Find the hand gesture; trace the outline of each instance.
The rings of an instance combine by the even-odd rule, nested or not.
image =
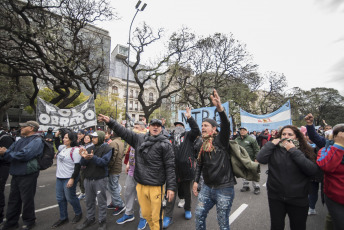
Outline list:
[[[313,125],[314,118],[312,114],[310,112],[308,115],[307,114],[305,118],[304,118],[306,122],[307,125]]]
[[[98,121],[102,122],[109,123],[110,119],[111,118],[102,114],[99,114],[98,117]]]
[[[220,98],[216,90],[214,88],[213,95],[210,96],[211,99],[214,106],[216,106],[216,107],[218,111],[218,112],[222,112],[224,110],[222,106]]]
[[[191,110],[188,106],[186,109],[186,112],[184,113],[187,118],[189,119],[191,116]]]
[[[279,144],[280,140],[279,138],[278,139],[274,139],[273,138],[272,143],[275,145]]]
[[[286,141],[283,141],[282,145],[283,143],[283,145],[287,150],[288,151],[292,148],[296,147],[295,146],[293,143],[293,142],[285,140]]]

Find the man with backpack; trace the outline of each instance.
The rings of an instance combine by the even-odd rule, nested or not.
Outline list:
[[[4,160],[0,158],[0,225],[2,225],[4,216],[5,198],[4,194],[5,186],[7,180],[9,175],[10,162]],[[14,139],[11,135],[4,131],[0,131],[0,147],[4,147],[8,149],[13,143]]]
[[[0,147],[0,155],[5,160],[11,163],[9,172],[12,176],[11,187],[6,215],[6,222],[0,230],[10,229],[18,227],[18,221],[21,213],[24,225],[23,223],[22,230],[31,229],[35,224],[35,209],[34,198],[36,190],[37,180],[40,168],[38,160],[39,156],[43,154],[44,143],[41,137],[37,133],[40,125],[35,121],[28,121],[25,123],[20,123],[22,138],[17,141],[8,148],[4,147]]]
[[[178,189],[178,193],[183,193],[177,195],[182,195],[185,200],[184,208],[185,212],[184,217],[188,220],[192,219],[191,208],[191,183],[194,178],[194,151],[193,146],[196,139],[200,132],[199,128],[196,122],[191,115],[191,109],[186,107],[186,111],[185,115],[187,119],[187,123],[190,125],[191,131],[185,131],[185,126],[183,122],[174,122],[175,128],[170,138],[173,148],[175,154],[176,174],[177,183]],[[166,214],[163,220],[163,228],[167,228],[172,222],[173,212],[175,204],[176,196],[171,202],[167,202],[167,205],[165,209]]]

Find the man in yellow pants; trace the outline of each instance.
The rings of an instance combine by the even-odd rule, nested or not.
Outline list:
[[[137,187],[136,187],[138,199],[141,209],[142,215],[147,221],[151,230],[157,230],[162,229],[162,219],[163,215],[162,206],[163,195],[165,194],[163,185],[166,183],[167,194],[166,197],[170,202],[173,200],[176,188],[175,165],[175,161],[172,146],[162,128],[162,121],[157,119],[152,119],[149,124],[149,132],[145,134],[136,133],[123,127],[123,126],[107,116],[100,114],[97,119],[104,122],[119,136],[135,149],[135,167],[134,178],[137,183]]]

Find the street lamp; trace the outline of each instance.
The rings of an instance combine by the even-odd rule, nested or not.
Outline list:
[[[139,7],[141,3],[141,1],[138,1],[135,7],[136,8],[136,12],[131,22],[129,30],[128,48],[128,58],[127,75],[127,81],[126,98],[126,127],[128,127],[128,117],[129,113],[128,111],[128,107],[129,101],[128,103],[129,97],[129,80],[130,62],[130,52],[131,42],[130,44],[131,36],[131,31],[132,25],[136,16],[137,15],[139,11],[144,11],[145,7],[146,9],[147,4],[145,2],[143,5],[141,8],[141,10]]]

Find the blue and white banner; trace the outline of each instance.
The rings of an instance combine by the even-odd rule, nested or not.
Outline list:
[[[263,115],[257,115],[251,114],[241,109],[240,110],[241,122],[241,126],[247,128],[249,132],[254,131],[261,131],[265,129],[270,129],[268,130],[277,129],[286,125],[292,125],[290,101],[288,100],[282,107],[272,113]]]
[[[220,126],[220,122],[221,124],[220,118],[217,112],[215,114],[216,108],[215,106],[211,107],[204,107],[196,109],[192,109],[191,112],[191,116],[194,118],[198,125],[201,131],[201,128],[203,119],[208,118],[215,119]],[[178,121],[182,121],[185,125],[185,129],[190,131],[190,127],[188,123],[187,125],[185,114],[186,110],[178,110]],[[227,102],[222,104],[223,107],[228,117],[229,112],[229,103]],[[233,134],[232,120],[232,117],[229,117],[229,119],[231,123],[231,130]]]

